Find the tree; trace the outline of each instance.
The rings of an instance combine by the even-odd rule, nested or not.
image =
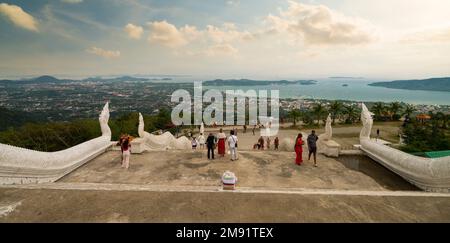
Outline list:
[[[392,102],[389,107],[389,111],[391,112],[391,120],[396,120],[400,119],[400,117],[399,113],[400,113],[402,109],[402,104],[401,106],[400,102]]]
[[[353,124],[358,119],[359,115],[357,108],[353,105],[346,105],[348,106],[344,106],[344,112],[346,116],[346,118],[345,123],[349,124]]]
[[[317,103],[313,109],[313,113],[317,121],[317,125],[321,124],[320,123],[320,120],[322,120],[322,118],[326,112],[326,111],[325,107],[321,104],[319,103],[318,105]]]
[[[440,127],[437,118],[430,121],[432,122],[422,123],[414,120],[406,125],[402,130],[402,135],[404,139],[405,146],[401,148],[403,151],[412,153],[421,152],[428,152],[433,151],[448,150],[450,147],[450,136],[446,130]]]
[[[403,112],[403,114],[407,116],[407,117],[411,117],[411,116],[415,111],[416,113],[416,109],[415,106],[408,104],[405,107],[405,108]]]
[[[373,112],[375,116],[375,120],[381,120],[384,115],[386,108],[382,102],[376,102],[372,108],[372,112]]]
[[[436,121],[437,126],[438,126],[443,129],[446,129],[447,127],[448,117],[449,116],[441,112],[438,112],[432,116],[432,119],[435,123]]]
[[[329,111],[331,112],[332,119],[332,123],[335,124],[335,121],[338,115],[342,112],[344,107],[342,102],[338,101],[335,101],[331,103],[329,107]]]
[[[293,121],[293,125],[296,126],[297,122],[300,118],[302,114],[301,115],[301,111],[297,109],[294,109],[290,111],[288,115]]]
[[[303,111],[301,117],[304,124],[309,125],[313,125],[314,123],[314,114],[313,116],[312,112],[308,111]]]

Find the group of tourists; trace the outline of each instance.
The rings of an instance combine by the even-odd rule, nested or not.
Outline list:
[[[308,136],[307,140],[307,144],[309,152],[308,161],[310,161],[311,157],[312,155],[314,159],[314,166],[318,168],[317,161],[317,143],[318,139],[319,139],[314,130],[313,130],[311,134]],[[297,165],[301,166],[303,162],[303,147],[305,143],[303,140],[303,136],[302,133],[299,133],[295,141],[295,145],[296,161],[295,161]]]
[[[226,149],[226,145],[228,145],[230,156],[231,154],[231,160],[234,161],[238,159],[237,151],[238,143],[237,130],[231,130],[228,137],[223,131],[223,129],[220,129],[219,133],[215,135],[213,133],[209,133],[208,137],[206,139],[203,134],[200,134],[198,138],[192,137],[192,150],[196,150],[198,146],[203,150],[206,146],[207,151],[207,155],[208,159],[213,160],[215,159],[215,153],[216,147],[219,157],[225,157]]]
[[[225,157],[226,151],[226,145],[228,145],[229,153],[232,161],[238,160],[238,152],[237,154],[238,143],[237,130],[231,130],[228,137],[221,128],[219,132],[215,135],[210,132],[207,138],[202,134],[200,134],[197,140],[194,136],[192,139],[192,149],[196,150],[198,146],[201,149],[207,149],[207,156],[209,160],[215,160],[215,151],[217,148],[217,152],[220,157]],[[129,169],[131,149],[131,143],[132,137],[124,133],[119,139],[118,146],[120,145],[122,157],[121,162],[122,168]],[[317,161],[317,142],[319,138],[313,130],[307,138],[306,142],[309,151],[308,160],[310,162],[312,156],[314,160],[314,166],[318,168]],[[294,149],[296,154],[295,163],[300,166],[303,162],[303,148],[305,144],[302,133],[299,133],[295,141]],[[270,137],[265,138],[261,136],[253,148],[260,150],[270,150],[272,141]],[[279,150],[279,139],[277,136],[274,140],[274,150]]]
[[[266,150],[264,149],[270,150],[271,148],[271,144],[272,142],[271,137],[267,137],[265,140],[262,136],[258,139],[257,143],[253,145],[253,149],[256,150]],[[279,150],[279,139],[277,136],[274,141],[274,150]]]

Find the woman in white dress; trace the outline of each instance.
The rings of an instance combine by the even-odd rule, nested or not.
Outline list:
[[[204,149],[205,147],[206,139],[203,134],[202,132],[198,138],[198,140],[200,145],[200,149]]]

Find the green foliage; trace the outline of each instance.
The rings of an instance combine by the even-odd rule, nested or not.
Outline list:
[[[101,130],[97,118],[90,120],[78,120],[71,122],[34,123],[29,123],[19,128],[11,128],[0,133],[0,143],[9,144],[14,146],[26,148],[34,150],[51,152],[63,150],[77,145],[100,136]],[[118,140],[121,134],[128,134],[137,137],[138,133],[139,116],[138,113],[129,113],[120,116],[115,119],[110,119],[109,123],[112,133],[112,140]],[[159,114],[155,116],[150,116],[144,115],[145,130],[151,132],[161,129],[173,132],[176,130],[171,123],[170,113],[166,110],[161,110]]]
[[[33,122],[45,120],[42,116],[37,113],[25,113],[22,111],[15,111],[0,107],[0,131],[2,131],[6,130],[10,128],[16,128],[21,126],[28,122]]]
[[[314,114],[312,112],[308,111],[304,111],[303,113],[302,111],[302,120],[305,125],[308,126],[314,125]]]
[[[398,121],[401,117],[402,116],[398,114],[403,112],[402,110],[403,108],[400,102],[392,102],[389,107],[388,109],[391,115],[391,120],[396,121]]]
[[[316,120],[317,120],[317,125],[319,125],[321,120],[323,120],[324,117],[326,117],[327,111],[324,105],[323,105],[319,103],[314,106],[312,111]]]
[[[332,123],[335,124],[335,122],[338,116],[343,112],[344,108],[344,106],[342,102],[338,101],[333,101],[329,106],[329,112],[331,113],[332,119]]]
[[[432,121],[423,123],[416,121],[411,122],[405,126],[402,130],[405,145],[402,148],[403,151],[411,153],[426,152],[448,150],[450,150],[450,135],[448,129],[442,127],[440,121],[435,117]]]
[[[25,125],[18,129],[10,129],[4,132],[0,133],[0,142],[3,143],[25,148],[41,151],[59,151],[79,144],[101,135],[100,128],[97,121],[93,120],[80,120],[68,123],[57,123],[35,124],[30,123]]]
[[[353,124],[358,120],[360,116],[360,112],[361,112],[359,108],[358,108],[354,105],[348,105],[344,107],[345,120],[345,124]]]
[[[297,121],[299,120],[302,115],[301,111],[297,109],[294,109],[288,113],[288,117],[293,121],[293,125],[295,126],[297,125]]]

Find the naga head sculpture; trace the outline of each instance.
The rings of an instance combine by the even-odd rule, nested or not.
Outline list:
[[[374,114],[368,110],[367,106],[363,103],[362,102],[362,107],[361,120],[363,125],[363,129],[362,129],[360,134],[360,138],[370,138],[371,131],[373,124],[373,116]]]
[[[326,121],[325,132],[325,140],[331,140],[332,138],[332,121],[331,114],[329,114]]]
[[[143,117],[141,113],[139,113],[139,120],[138,133],[141,138],[145,137],[145,132],[144,128],[145,126]]]
[[[111,130],[108,124],[110,116],[109,106],[109,102],[107,102],[104,107],[99,117],[99,121],[101,129],[102,135],[103,136],[111,136],[112,134]]]

